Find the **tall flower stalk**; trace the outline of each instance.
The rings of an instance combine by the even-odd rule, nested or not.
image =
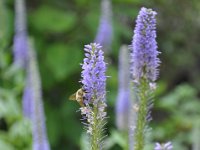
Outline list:
[[[26,17],[25,0],[15,0],[15,33],[13,46],[14,58],[14,64],[20,67],[25,67],[27,57],[28,45],[27,30]]]
[[[26,87],[24,95],[24,102],[26,102],[26,104],[24,106],[24,112],[26,112],[25,116],[29,117],[31,119],[32,125],[33,145],[33,150],[50,150],[50,149],[47,136],[46,134],[45,117],[43,107],[42,94],[41,90],[41,86],[40,75],[39,75],[37,62],[36,55],[34,51],[33,47],[30,42],[28,54],[27,74],[27,78]]]
[[[116,124],[119,130],[126,131],[128,130],[128,125],[130,101],[130,80],[129,58],[130,54],[129,53],[128,46],[124,45],[122,45],[120,49],[119,56],[119,62],[118,82],[119,80],[118,87],[118,93],[116,105]]]
[[[112,13],[111,0],[101,0],[101,14],[100,21],[97,33],[95,38],[95,42],[98,43],[99,43],[104,47],[104,51],[107,52],[111,49],[110,48],[112,41],[112,36],[113,38],[112,31],[113,33],[112,24]]]
[[[106,70],[106,65],[104,61],[103,50],[102,52],[101,47],[100,45],[95,43],[92,43],[88,45],[85,45],[84,52],[85,50],[85,57],[83,62],[82,67],[83,70],[81,74],[82,78],[81,82],[83,85],[82,89],[85,92],[84,97],[84,106],[80,108],[83,119],[87,120],[86,128],[89,135],[90,139],[91,150],[98,150],[102,149],[103,145],[102,141],[104,137],[104,129],[106,114],[105,110],[106,106],[105,100],[106,92],[106,78],[105,74]]]
[[[151,9],[141,8],[138,16],[136,22],[132,44],[131,55],[131,72],[133,79],[134,84],[134,88],[136,95],[137,101],[134,105],[132,109],[137,113],[137,119],[136,126],[132,129],[134,129],[134,150],[143,150],[145,143],[145,136],[147,129],[148,121],[152,120],[151,119],[150,110],[152,106],[152,94],[156,87],[156,83],[155,82],[158,76],[158,67],[160,62],[157,57],[159,53],[157,50],[156,33],[156,21],[155,17],[157,13]]]

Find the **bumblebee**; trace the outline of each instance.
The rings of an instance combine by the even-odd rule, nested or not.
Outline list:
[[[85,93],[83,89],[81,88],[79,89],[73,94],[69,97],[69,100],[73,100],[78,102],[79,103],[81,107],[85,107],[83,100]]]

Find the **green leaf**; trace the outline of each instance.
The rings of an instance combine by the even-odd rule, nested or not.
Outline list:
[[[81,51],[82,51],[79,47],[75,46],[69,46],[62,43],[58,43],[50,45],[49,46],[47,49],[48,56],[47,54],[45,61],[46,65],[51,72],[54,77],[59,81],[63,80],[65,78],[71,74],[72,74],[80,68],[81,58]]]
[[[9,131],[9,140],[15,145],[17,146],[15,147],[29,147],[32,140],[31,135],[32,135],[31,132],[32,134],[31,126],[31,122],[29,120],[23,119],[25,120],[20,120],[12,125]]]
[[[16,99],[15,100],[15,95],[9,90],[0,89],[0,117],[6,117],[6,119],[8,122],[10,124],[16,120],[17,119],[21,117],[21,111],[18,103]]]
[[[15,150],[15,148],[9,143],[7,143],[7,142],[0,139],[0,148],[3,150]]]
[[[31,24],[32,22],[33,27],[42,32],[63,32],[68,31],[73,28],[76,23],[77,18],[75,14],[69,11],[65,11],[58,9],[53,8],[55,7],[46,6],[42,6],[36,10],[31,16],[30,19]]]
[[[105,149],[111,149],[115,145],[117,144],[124,149],[127,149],[127,145],[128,137],[126,134],[119,132],[116,130],[111,130],[111,136],[106,139],[105,142],[105,146],[104,144]]]
[[[12,23],[13,18],[11,18],[11,12],[9,11],[8,10],[6,7],[4,0],[1,0],[0,3],[0,19],[1,17],[0,26],[0,46],[1,48],[5,48],[9,42],[9,39],[13,30],[13,25],[12,27],[13,21]]]

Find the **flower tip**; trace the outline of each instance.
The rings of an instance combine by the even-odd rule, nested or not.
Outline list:
[[[149,14],[157,15],[157,12],[150,8],[142,7],[141,10],[141,12],[145,12]]]

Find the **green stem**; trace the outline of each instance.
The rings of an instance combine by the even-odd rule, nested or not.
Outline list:
[[[125,131],[124,133],[124,137],[126,140],[126,142],[124,146],[123,150],[129,150],[129,136],[128,131]]]
[[[135,141],[134,148],[134,150],[143,150],[145,142],[145,132],[144,134],[145,128],[147,123],[146,118],[148,111],[148,84],[147,80],[143,78],[142,80],[141,78],[141,82],[138,88],[139,88],[138,99],[139,97],[139,108],[138,113],[137,120],[134,137]]]
[[[99,122],[97,118],[98,113],[98,109],[99,108],[95,107],[94,106],[93,113],[94,121],[93,119],[94,122],[92,126],[92,131],[91,140],[91,144],[92,150],[99,150],[100,148],[99,142],[100,136],[99,130],[100,131],[98,128],[98,126]]]

